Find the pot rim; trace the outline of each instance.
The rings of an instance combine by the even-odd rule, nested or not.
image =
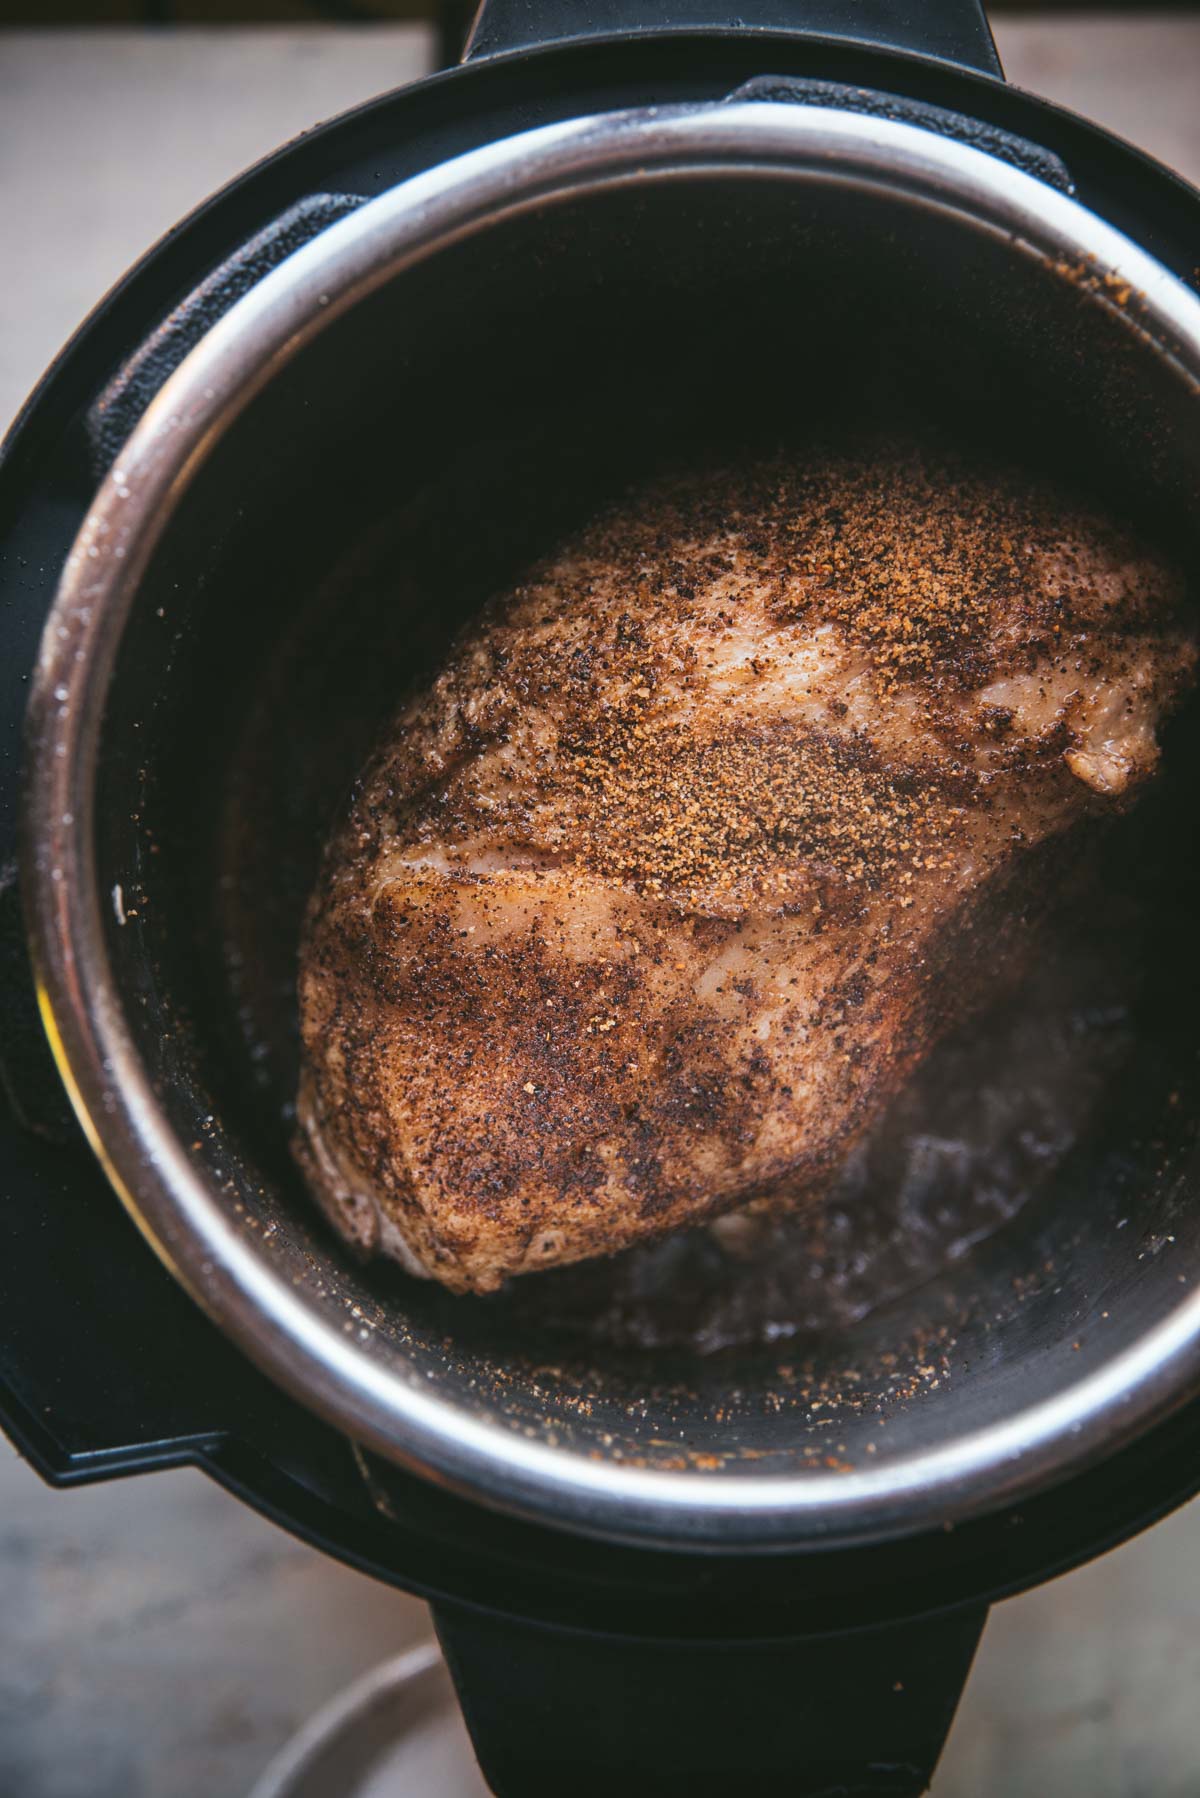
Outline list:
[[[943,1445],[852,1472],[762,1476],[656,1471],[594,1461],[470,1416],[373,1359],[274,1270],[251,1238],[237,1228],[174,1132],[128,1030],[106,949],[93,854],[96,760],[105,693],[134,594],[168,516],[194,469],[273,374],[331,321],[408,267],[506,217],[615,185],[718,174],[845,183],[890,191],[1008,239],[1017,252],[1110,275],[1139,298],[1134,328],[1200,395],[1200,300],[1144,250],[1072,199],[996,157],[913,124],[800,103],[739,100],[596,115],[542,127],[468,153],[386,191],[297,251],[231,308],[163,385],[102,484],[75,541],[48,618],[29,702],[22,869],[39,1007],[59,1069],[92,1149],[143,1236],[197,1302],[278,1383],[341,1430],[404,1467],[505,1511],[614,1540],[737,1551],[859,1544],[946,1526],[1015,1501],[1111,1452],[1188,1397],[1200,1381],[1200,1289],[1104,1366],[1023,1412]]]

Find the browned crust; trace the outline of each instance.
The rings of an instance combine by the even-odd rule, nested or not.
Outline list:
[[[941,1032],[989,983],[1046,883],[1032,850],[1103,807],[1104,779],[1129,792],[1153,765],[1153,722],[1191,675],[1195,644],[1177,624],[1180,577],[1124,534],[1013,478],[887,451],[855,463],[775,464],[672,481],[611,511],[489,609],[383,742],[333,843],[311,905],[302,953],[301,1000],[311,1123],[308,1176],[364,1245],[403,1255],[454,1288],[490,1289],[510,1273],[605,1253],[773,1192],[815,1190]],[[1111,724],[1097,778],[1085,713],[1124,683],[1151,730]],[[1028,713],[987,695],[1005,677],[1033,675]],[[829,666],[800,677],[787,657],[830,644]]]

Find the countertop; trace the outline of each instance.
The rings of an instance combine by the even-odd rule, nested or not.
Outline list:
[[[0,1798],[239,1798],[287,1735],[344,1682],[429,1631],[425,1607],[312,1553],[191,1470],[59,1494],[46,1489],[0,1437]],[[316,121],[423,72],[431,52],[431,34],[415,26],[257,29],[0,33],[0,242],[7,248],[0,290],[0,426],[12,416],[42,369],[85,311],[159,233],[246,164]],[[1098,1563],[994,1610],[938,1777],[933,1798],[1191,1798],[1200,1788],[1200,1500]],[[1142,11],[1133,17],[995,18],[997,38],[1010,80],[1094,117],[1200,183],[1200,19]]]

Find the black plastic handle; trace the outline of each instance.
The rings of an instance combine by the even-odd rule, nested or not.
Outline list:
[[[841,83],[801,77],[765,75],[748,80],[727,96],[728,102],[755,101],[823,107],[915,125],[1007,162],[1068,195],[1075,192],[1072,176],[1060,158],[1033,141],[966,114],[903,95],[857,85],[851,88]]]
[[[360,195],[317,193],[300,200],[245,241],[175,305],[120,367],[89,410],[86,424],[94,476],[99,479],[109,467],[155,395],[182,360],[233,304],[296,250],[365,202]]]
[[[915,1798],[926,1790],[944,1743],[987,1615],[976,1607],[896,1626],[761,1645],[659,1643],[551,1631],[439,1604],[434,1618],[482,1770],[497,1798],[611,1798],[614,1792],[644,1798],[833,1798],[834,1794],[879,1798]]]
[[[852,7],[843,0],[482,0],[467,37],[464,61],[579,39],[676,30],[728,30],[786,32],[916,53],[985,75],[1003,75],[982,0],[856,0]]]

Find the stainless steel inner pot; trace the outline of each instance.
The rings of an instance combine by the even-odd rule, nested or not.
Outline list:
[[[620,480],[671,435],[802,428],[811,409],[909,403],[1042,454],[1185,536],[1200,456],[1200,301],[1142,249],[1046,180],[939,130],[814,104],[740,99],[571,120],[490,145],[384,193],[292,255],[215,325],[153,402],[101,487],[70,558],[44,637],[31,708],[24,872],[43,1017],[79,1115],[118,1193],[164,1261],[224,1330],[293,1394],[380,1455],[506,1510],[608,1537],[733,1549],[862,1542],[954,1522],[1078,1469],[1193,1393],[1200,1374],[1200,1208],[1195,1207],[1194,962],[1156,976],[1139,1023],[1144,1047],[1114,1106],[1050,1190],[942,1275],[834,1337],[709,1358],[571,1351],[514,1325],[511,1315],[355,1262],[321,1224],[289,1161],[284,1103],[295,1071],[289,990],[298,910],[322,833],[388,701],[479,599],[551,529],[564,465]],[[1147,859],[1163,903],[1161,936],[1183,955],[1190,887]],[[1195,758],[1183,727],[1159,805],[1184,818]]]

